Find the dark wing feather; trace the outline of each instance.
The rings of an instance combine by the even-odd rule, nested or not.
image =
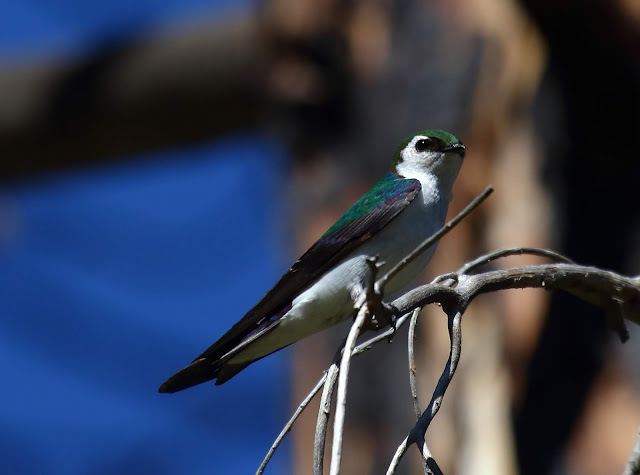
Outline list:
[[[265,318],[275,314],[289,303],[301,292],[312,285],[316,280],[361,244],[377,233],[406,207],[420,191],[420,181],[403,178],[389,172],[366,194],[355,204],[307,251],[297,260],[291,268],[255,306],[221,338],[197,358],[215,358],[223,356],[242,340]]]
[[[228,359],[236,353],[234,349],[244,341],[247,337],[261,328],[265,321],[270,319],[275,323],[282,312],[297,295],[312,285],[318,278],[343,259],[358,246],[376,234],[409,205],[419,192],[421,188],[419,180],[406,179],[393,173],[387,173],[376,185],[347,211],[309,250],[305,252],[262,299],[239,321],[217,341],[197,358],[194,363],[209,360],[209,372],[214,372],[209,379],[215,378],[224,361],[218,362],[220,358]],[[193,384],[204,382],[197,380]]]

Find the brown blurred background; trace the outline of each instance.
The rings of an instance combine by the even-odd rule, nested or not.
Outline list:
[[[0,68],[0,173],[5,183],[66,169],[107,162],[139,152],[200,141],[257,126],[288,144],[294,161],[290,192],[299,251],[304,250],[385,171],[398,140],[424,127],[437,127],[452,131],[466,143],[467,155],[450,211],[455,214],[488,183],[497,189],[492,198],[444,240],[424,279],[453,270],[483,251],[512,246],[537,246],[555,249],[579,262],[631,274],[640,274],[639,152],[635,143],[640,129],[640,2],[636,0],[449,0],[401,1],[273,0],[219,23],[203,20],[106,44],[92,55],[77,60],[16,62]],[[537,291],[511,291],[478,299],[464,316],[462,364],[426,440],[445,473],[480,474],[588,474],[621,473],[640,424],[639,331],[631,327],[631,341],[623,347],[606,326],[601,313],[569,297]],[[349,402],[343,473],[381,473],[412,423],[404,331],[389,345],[382,345],[355,361]],[[448,344],[445,319],[438,308],[426,308],[419,325],[418,364],[422,403],[426,404],[445,361]],[[294,346],[292,409],[308,392],[334,352],[345,327]],[[293,473],[309,473],[317,403],[304,415],[293,432]],[[422,473],[416,449],[411,451],[403,473]],[[509,265],[541,261],[526,257],[508,260]]]

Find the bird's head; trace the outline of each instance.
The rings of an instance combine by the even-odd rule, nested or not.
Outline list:
[[[452,185],[460,169],[465,152],[465,148],[462,142],[452,134],[439,129],[429,129],[420,132],[409,138],[405,139],[396,152],[393,163],[393,171],[407,178],[415,178],[419,179],[425,175],[431,175]]]

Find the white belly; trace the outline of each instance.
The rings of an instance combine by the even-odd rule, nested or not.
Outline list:
[[[337,266],[326,273],[308,289],[302,293],[293,301],[291,310],[283,316],[278,326],[257,340],[229,361],[232,365],[254,360],[271,353],[300,339],[334,325],[354,314],[354,301],[361,292],[369,277],[369,269],[365,257],[377,255],[385,264],[380,269],[378,276],[382,276],[423,241],[434,233],[443,225],[446,215],[448,200],[425,200],[421,192],[406,209],[378,234],[365,243],[347,257]],[[435,251],[436,244],[402,270],[385,288],[385,295],[389,296],[403,287],[425,268]]]

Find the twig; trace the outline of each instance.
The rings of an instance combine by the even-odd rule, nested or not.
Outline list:
[[[395,453],[387,470],[386,475],[394,475],[399,465],[399,463],[410,445],[408,435],[401,443],[398,447]]]
[[[326,374],[326,380],[324,386],[317,418],[314,441],[313,470],[314,475],[323,475],[324,453],[325,449],[326,435],[331,408],[331,404],[339,369],[338,362],[341,356],[341,352],[345,343],[343,342]]]
[[[431,399],[430,403],[413,428],[409,433],[407,443],[417,443],[425,462],[431,467],[438,467],[434,459],[426,446],[425,435],[430,424],[441,406],[446,391],[455,373],[459,360],[461,349],[461,319],[464,309],[456,308],[448,311],[448,327],[450,338],[450,350],[449,357],[444,370],[440,377]]]
[[[364,289],[363,293],[356,303],[357,315],[348,335],[342,354],[338,379],[338,384],[336,408],[336,413],[334,419],[334,425],[330,471],[330,475],[338,475],[340,468],[345,415],[346,411],[346,401],[348,380],[351,358],[355,348],[357,339],[366,324],[370,322],[376,311],[387,311],[382,301],[382,294],[377,292],[375,286],[378,270],[383,264],[379,262],[378,256],[365,258],[370,271],[369,278]]]
[[[264,471],[271,458],[285,436],[291,429],[293,425],[299,416],[306,408],[311,401],[323,386],[327,378],[327,373],[326,371],[316,385],[300,404],[292,416],[273,443],[266,456],[258,469],[255,475],[261,475]]]
[[[332,397],[339,370],[338,362],[341,355],[341,349],[337,354],[331,366],[327,372],[328,376],[325,384],[316,426],[316,430],[314,444],[313,473],[322,475],[323,471],[323,466],[325,442]],[[405,314],[397,320],[395,329],[389,328],[355,347],[352,353],[352,357],[360,354],[370,349],[376,344],[385,341],[408,321],[410,314]]]
[[[481,294],[500,290],[518,288],[539,288],[564,290],[579,298],[602,308],[606,311],[618,311],[620,320],[624,318],[640,324],[640,279],[627,277],[601,269],[573,264],[560,263],[532,266],[526,266],[471,275],[459,274],[447,275],[458,281],[455,288],[440,284],[431,284],[414,289],[394,301],[391,306],[402,313],[435,302],[441,303],[448,311],[451,346],[449,359],[428,407],[407,437],[398,448],[388,471],[393,473],[408,444],[417,443],[424,458],[430,457],[424,441],[424,436],[429,425],[439,408],[449,383],[455,371],[460,354],[461,344],[460,322],[462,314],[474,298]],[[493,253],[489,256],[500,256],[509,255],[513,250],[506,250]],[[638,456],[632,455],[629,466],[640,459],[640,446]],[[487,255],[473,262],[487,262]],[[546,253],[542,251],[537,254],[550,256],[555,253]],[[463,266],[462,270],[472,268],[476,265]],[[443,279],[436,279],[437,283]]]
[[[634,447],[631,454],[625,469],[623,475],[640,475],[640,431],[635,442]]]
[[[407,265],[423,252],[430,247],[452,229],[463,219],[483,202],[493,191],[493,187],[487,186],[482,193],[472,200],[460,213],[447,223],[437,232],[424,241],[406,257],[399,262],[380,279],[376,283],[376,290],[379,294],[389,281]]]
[[[461,349],[461,319],[463,310],[458,308],[448,312],[448,328],[450,339],[450,353],[444,370],[440,377],[429,404],[427,408],[418,421],[416,425],[410,434],[410,440],[422,440],[430,423],[440,409],[446,390],[454,375],[458,365]]]
[[[415,336],[415,332],[417,321],[421,308],[416,308],[412,314],[408,334],[408,351],[409,377],[410,387],[416,420],[420,419],[421,411],[417,392],[416,369],[414,353]]]
[[[443,475],[442,471],[433,457],[427,446],[426,440],[422,440],[422,448],[421,452],[423,460],[426,464],[428,471],[434,475]]]
[[[273,444],[258,470],[256,474],[262,474],[285,434],[289,432],[291,428],[301,413],[305,410],[309,403],[324,385],[324,389],[320,407],[322,416],[318,418],[314,449],[314,473],[322,473],[325,441],[332,396],[339,368],[337,363],[341,354],[341,349],[337,354],[336,358],[334,362],[318,381],[315,386],[305,398]],[[370,339],[356,346],[351,356],[357,356],[371,348],[382,341],[388,341],[387,339],[406,323],[411,314],[405,314],[396,321],[396,329],[390,328]]]
[[[355,348],[352,356],[356,356],[365,351],[369,349],[375,344],[385,341],[389,342],[389,337],[393,336],[406,322],[409,318],[411,314],[407,313],[401,317],[397,319],[396,323],[395,328],[389,327],[384,331],[378,334],[374,337],[360,344]]]
[[[400,271],[420,254],[430,247],[454,227],[493,192],[493,188],[489,186],[479,195],[453,219],[447,223],[437,232],[424,241],[413,251],[398,263],[386,274],[380,279],[376,281],[377,257],[367,261],[372,268],[372,277],[367,289],[365,302],[361,305],[358,315],[349,333],[348,342],[341,360],[338,389],[338,400],[336,408],[336,415],[334,421],[334,430],[330,475],[337,475],[340,467],[342,442],[344,423],[344,414],[346,406],[346,390],[348,379],[348,373],[350,361],[357,337],[368,319],[370,308],[379,309],[385,308],[381,301],[386,284]],[[314,467],[317,466],[315,458],[318,452],[314,451]],[[318,436],[318,425],[315,432]]]
[[[416,370],[414,349],[415,345],[415,332],[418,318],[421,308],[416,308],[413,312],[410,321],[408,336],[408,352],[409,374],[409,380],[410,388],[414,410],[416,417],[416,422],[420,419],[421,413],[417,389]],[[429,475],[431,472],[428,467],[427,463],[427,459],[423,459],[423,468],[425,475]]]
[[[519,267],[501,270],[496,270],[473,275],[461,275],[455,288],[437,284],[424,285],[409,291],[390,304],[401,314],[432,303],[455,305],[466,308],[473,299],[481,294],[503,290],[519,288],[543,288],[547,290],[561,290],[609,311],[613,300],[620,303],[626,319],[640,324],[640,280],[597,268],[573,264],[558,263]]]
[[[567,262],[566,258],[554,252],[532,248],[518,248],[498,251],[485,255],[462,267],[458,272],[441,276],[431,284],[422,286],[406,293],[391,303],[396,315],[404,315],[397,320],[397,328],[405,324],[414,309],[433,303],[441,303],[445,309],[458,308],[453,318],[449,312],[449,324],[452,343],[449,360],[433,395],[431,403],[410,434],[397,449],[387,473],[393,474],[409,445],[416,442],[433,473],[441,473],[424,442],[424,434],[440,405],[448,384],[453,376],[459,356],[459,323],[461,315],[475,297],[484,293],[517,288],[538,288],[563,290],[579,298],[609,311],[617,312],[620,317],[640,324],[640,277],[625,277],[613,272],[591,267],[568,263],[547,264],[490,271],[469,275],[470,271],[492,260],[509,255],[524,253],[539,255]],[[336,360],[328,372],[324,382],[323,401],[319,412],[314,449],[314,473],[322,475],[322,461],[332,395],[339,370]],[[351,352],[354,357],[394,334],[395,330],[390,328],[353,348]],[[625,474],[640,474],[640,435]],[[439,284],[449,278],[456,281],[456,287]],[[369,297],[363,305],[369,306]],[[288,423],[283,432],[290,428]],[[317,385],[322,386],[322,379]]]
[[[358,337],[368,317],[368,303],[365,302],[359,311],[355,321],[350,330],[342,357],[338,380],[336,411],[334,419],[334,425],[330,471],[330,475],[338,475],[340,468],[345,415],[346,411],[346,402],[347,388],[351,357]]]
[[[386,475],[395,475],[397,469],[401,460],[411,444],[409,442],[409,437],[407,436],[398,447],[387,470]],[[423,459],[428,460],[427,465],[428,470],[435,475],[443,475],[441,470],[432,456],[425,442],[423,446]]]
[[[521,247],[509,248],[488,253],[477,258],[470,262],[464,264],[461,268],[457,270],[455,274],[467,274],[479,267],[498,259],[514,255],[535,255],[552,259],[558,262],[562,262],[570,264],[574,264],[574,261],[554,251],[539,248]]]

